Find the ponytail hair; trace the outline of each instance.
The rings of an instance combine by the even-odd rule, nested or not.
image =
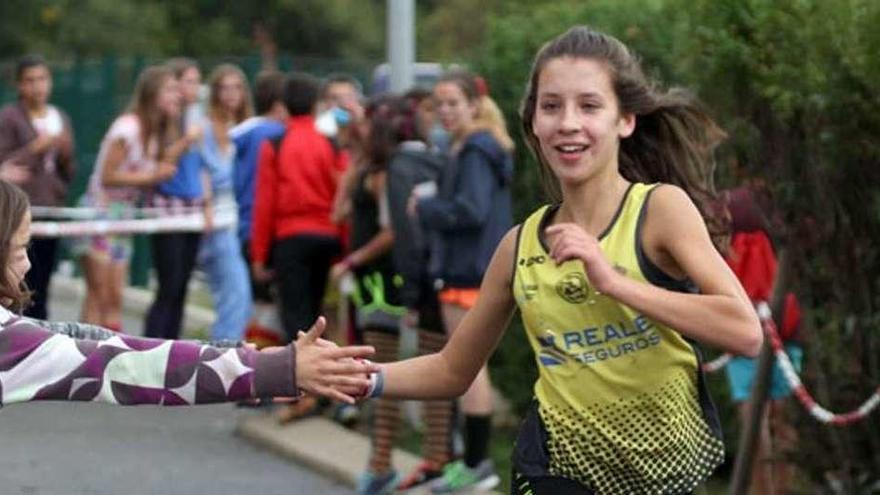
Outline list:
[[[685,190],[700,211],[716,246],[723,251],[727,225],[725,217],[718,209],[713,177],[715,165],[713,151],[726,138],[726,134],[711,118],[693,94],[681,88],[663,89],[645,76],[638,59],[622,42],[611,36],[584,26],[576,26],[544,45],[536,55],[521,107],[522,131],[530,148],[541,163],[541,176],[552,201],[561,201],[560,186],[541,153],[538,141],[532,130],[536,109],[539,75],[549,61],[563,57],[590,59],[604,63],[608,68],[621,113],[635,115],[636,128],[629,137],[621,139],[619,153],[620,174],[629,181],[650,183],[659,182],[673,184]]]
[[[477,114],[473,124],[473,131],[482,130],[488,131],[502,148],[509,153],[512,153],[515,148],[514,142],[507,130],[506,121],[503,114],[495,101],[489,95],[484,95],[479,98]]]

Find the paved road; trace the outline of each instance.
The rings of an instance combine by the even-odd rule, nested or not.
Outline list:
[[[202,406],[194,408],[120,407],[92,404],[57,403],[32,403],[8,406],[0,414],[0,469],[4,494],[40,495],[69,494],[230,494],[351,494],[350,490],[318,476],[271,454],[257,449],[233,434],[239,411],[230,405]]]
[[[80,494],[163,494],[259,495],[266,494],[352,494],[351,490],[255,447],[232,433],[241,415],[256,412],[238,409],[229,404],[188,408],[118,407],[97,404],[53,403],[12,404],[0,412],[0,493],[29,495]],[[72,319],[78,311],[78,301],[53,300],[51,310],[53,319]],[[131,318],[133,328],[138,328],[139,315]]]

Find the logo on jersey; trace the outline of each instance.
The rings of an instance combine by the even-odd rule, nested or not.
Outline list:
[[[530,301],[534,299],[537,295],[539,290],[537,284],[533,284],[523,283],[521,286],[525,301]]]
[[[588,298],[589,286],[586,278],[584,274],[579,272],[570,272],[564,276],[556,285],[556,290],[559,296],[569,303],[578,304],[585,302]]]
[[[546,261],[546,257],[542,255],[537,256],[531,256],[524,258],[520,258],[518,262],[519,266],[530,267],[536,264],[544,264]]]
[[[542,337],[537,337],[541,349],[539,353],[539,360],[541,364],[547,367],[555,366],[564,364],[568,359],[566,355],[555,346],[555,336],[544,336]]]

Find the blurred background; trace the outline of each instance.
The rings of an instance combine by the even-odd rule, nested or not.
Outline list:
[[[465,65],[483,76],[507,116],[510,130],[519,139],[517,109],[533,55],[541,43],[575,24],[588,24],[615,35],[639,53],[646,67],[667,84],[688,87],[699,95],[730,135],[718,152],[717,188],[727,189],[750,179],[767,184],[779,211],[773,239],[788,248],[792,290],[799,295],[804,310],[805,384],[824,406],[839,412],[855,408],[880,385],[880,74],[880,3],[875,0],[592,0],[419,0],[416,4],[416,60],[427,63],[418,82],[429,85],[432,73],[449,64]],[[149,63],[175,55],[194,56],[206,71],[220,62],[235,62],[251,77],[262,68],[296,69],[320,76],[345,71],[361,81],[367,94],[387,88],[386,33],[386,1],[380,0],[261,0],[219,3],[212,0],[3,0],[0,4],[0,104],[15,99],[14,61],[24,53],[41,53],[50,60],[54,77],[53,102],[72,115],[79,168],[70,201],[79,196],[89,175],[103,131],[128,100],[137,73]],[[798,492],[874,493],[880,491],[880,414],[844,428],[821,425],[790,399],[790,412],[800,440],[796,449],[786,454],[797,467]],[[530,402],[535,371],[522,331],[514,327],[492,362],[494,381],[518,415]],[[516,222],[543,201],[536,163],[519,141],[514,190]],[[737,418],[722,372],[708,378],[721,411],[731,460],[736,452]],[[139,249],[132,276],[134,284],[146,284],[146,249]],[[512,436],[498,435],[508,444],[498,448],[509,453]]]

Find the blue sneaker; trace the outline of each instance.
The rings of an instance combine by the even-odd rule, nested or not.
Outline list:
[[[385,495],[392,494],[395,490],[399,481],[399,475],[395,469],[382,474],[377,474],[369,470],[360,474],[355,492],[359,495]]]

